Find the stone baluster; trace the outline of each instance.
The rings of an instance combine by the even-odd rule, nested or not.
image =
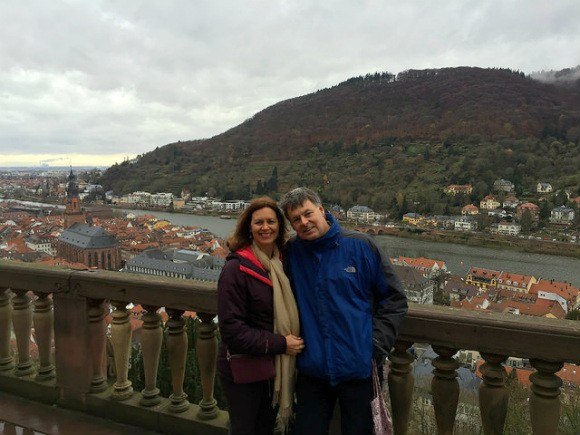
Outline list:
[[[105,391],[108,388],[106,366],[106,340],[107,326],[105,320],[108,308],[103,299],[88,299],[88,338],[90,353],[90,358],[92,369],[91,374],[90,393],[97,393]]]
[[[390,368],[388,378],[389,392],[392,411],[394,433],[398,435],[403,435],[407,433],[413,393],[414,381],[411,364],[415,358],[408,350],[412,344],[411,342],[395,341],[394,350],[389,354]]]
[[[166,309],[169,316],[167,323],[167,353],[169,357],[169,365],[171,368],[171,384],[173,391],[169,397],[170,402],[169,410],[176,413],[186,411],[189,407],[189,403],[187,400],[187,395],[183,389],[183,381],[185,378],[185,359],[187,356],[187,332],[185,329],[185,320],[183,317],[183,310]]]
[[[434,346],[433,349],[439,356],[433,361],[434,371],[434,375],[431,386],[437,427],[437,431],[439,435],[449,435],[453,434],[454,425],[459,395],[459,387],[456,369],[460,366],[452,357],[458,350],[444,347],[438,347]]]
[[[142,397],[139,403],[144,406],[154,406],[161,402],[160,390],[156,386],[157,376],[162,343],[163,334],[161,322],[161,318],[157,311],[160,307],[148,306],[143,306],[147,313],[142,316],[143,324],[141,338],[141,345],[144,369],[145,381],[145,387],[142,391]]]
[[[552,435],[557,433],[560,411],[560,400],[559,398],[562,381],[555,373],[562,369],[564,363],[558,362],[551,362],[535,359],[530,359],[531,364],[537,371],[530,375],[531,385],[530,408],[530,412],[533,435]]]
[[[172,393],[169,398],[171,402],[168,409],[172,412],[177,413],[186,411],[189,407],[189,403],[187,400],[187,394],[184,392],[183,387],[188,340],[187,333],[185,329],[185,321],[182,317],[184,310],[166,309],[169,316],[168,325],[167,345],[172,381]]]
[[[10,290],[5,288],[0,290],[0,372],[13,370],[14,365],[13,358],[11,354],[10,344],[11,332],[12,310],[10,299]]]
[[[505,382],[507,377],[505,369],[502,365],[506,360],[508,356],[485,353],[481,353],[485,363],[480,368],[483,380],[479,388],[479,402],[483,429],[485,435],[498,435],[503,434],[507,411],[509,395]]]
[[[214,321],[216,314],[198,313],[198,317],[201,321],[198,327],[196,346],[196,351],[198,359],[203,397],[199,404],[200,408],[198,418],[206,420],[216,418],[218,414],[217,402],[214,397],[214,383],[216,371],[217,352],[218,344],[216,333],[217,327]]]
[[[131,336],[132,334],[129,316],[129,310],[126,310],[127,302],[115,301],[112,304],[116,310],[112,313],[113,318],[111,328],[111,334],[117,378],[114,387],[112,398],[116,400],[124,400],[130,398],[133,392],[132,383],[128,379],[128,372],[129,360],[131,352]]]
[[[36,341],[39,353],[39,364],[38,373],[36,379],[39,381],[45,381],[55,378],[55,369],[51,358],[54,327],[53,305],[52,300],[47,293],[34,293],[38,297],[34,302],[34,306],[33,319]]]
[[[32,316],[31,299],[28,295],[26,290],[15,290],[15,295],[12,300],[13,304],[13,311],[12,316],[13,322],[13,326],[17,344],[18,360],[15,375],[21,377],[31,375],[34,371],[33,361],[30,356],[30,344],[32,325]]]

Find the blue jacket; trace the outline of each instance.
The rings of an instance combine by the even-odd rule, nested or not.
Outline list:
[[[311,242],[295,237],[288,242],[285,259],[300,314],[301,336],[305,341],[305,350],[296,358],[299,373],[328,380],[331,385],[354,379],[365,379],[370,376],[373,357],[383,361],[394,343],[399,325],[407,311],[407,301],[401,284],[394,272],[388,259],[369,236],[359,232],[343,230],[331,214],[326,213],[331,229],[322,237]]]

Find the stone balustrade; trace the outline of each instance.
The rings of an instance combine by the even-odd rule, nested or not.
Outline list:
[[[69,271],[28,264],[0,261],[0,390],[24,397],[78,410],[144,428],[164,432],[227,433],[227,413],[219,409],[213,395],[217,349],[215,314],[217,303],[214,284],[183,280],[100,271]],[[435,358],[431,390],[438,434],[453,434],[459,395],[457,376],[458,363],[453,357],[459,349],[478,350],[485,361],[481,368],[482,380],[479,392],[481,423],[485,434],[502,434],[509,401],[504,363],[509,356],[528,358],[536,370],[531,377],[529,412],[534,434],[556,434],[560,410],[560,387],[563,383],[556,374],[565,362],[580,363],[580,323],[519,316],[469,312],[434,306],[413,306],[404,322],[397,342],[389,358],[391,362],[388,380],[396,435],[407,433],[414,389],[411,347],[414,343],[429,343],[439,357]],[[195,311],[201,323],[198,330],[196,346],[203,398],[199,404],[190,403],[183,388],[188,340],[183,315],[184,311]],[[145,380],[143,391],[134,391],[128,376],[131,340],[129,303],[141,305],[144,309],[140,339]],[[163,398],[156,383],[162,348],[163,328],[166,332],[167,355],[171,371],[172,393]],[[106,360],[108,338],[114,354],[114,379],[108,379]],[[165,308],[168,318],[164,329],[160,309]],[[32,358],[31,343],[35,343],[38,357]],[[15,353],[10,344],[12,335],[16,340]],[[113,315],[109,326],[105,321],[107,314]]]

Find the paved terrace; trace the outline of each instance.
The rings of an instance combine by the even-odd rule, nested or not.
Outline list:
[[[99,424],[112,429],[106,433],[129,433],[134,429],[165,433],[227,434],[228,412],[218,409],[213,394],[217,348],[215,316],[217,303],[214,284],[168,278],[122,274],[103,271],[73,271],[47,268],[39,265],[0,261],[0,422],[7,421],[43,433],[71,433],[64,429],[51,432],[50,425],[34,425],[13,415],[34,415],[46,423],[45,404],[53,407],[52,419],[64,411],[72,421],[96,424],[94,433],[86,425],[86,434],[97,433]],[[531,377],[529,409],[534,434],[548,435],[557,433],[562,381],[556,374],[565,362],[580,364],[580,323],[500,314],[469,312],[434,306],[412,306],[403,324],[399,338],[390,356],[391,368],[388,379],[396,435],[407,433],[414,383],[411,364],[414,359],[409,350],[414,343],[431,344],[438,355],[434,365],[431,391],[439,434],[453,434],[459,395],[457,376],[458,363],[451,357],[460,349],[478,350],[486,361],[481,368],[483,379],[479,392],[479,403],[484,434],[502,434],[509,400],[503,363],[510,356],[528,358],[536,371]],[[187,340],[183,316],[184,311],[196,311],[201,321],[196,346],[203,396],[200,404],[189,403],[183,389]],[[134,392],[128,377],[131,335],[129,303],[141,304],[146,311],[140,336],[145,372],[145,390]],[[162,338],[160,307],[167,312],[167,355],[170,362],[173,392],[169,397],[162,397],[156,385]],[[112,343],[116,376],[111,379],[107,376],[105,360],[107,336]],[[16,337],[17,353],[12,355],[9,344],[12,331]],[[31,357],[31,338],[33,331],[39,357]],[[109,332],[104,318],[114,308]],[[0,423],[5,430],[17,430],[11,425]],[[113,426],[121,432],[112,432]]]

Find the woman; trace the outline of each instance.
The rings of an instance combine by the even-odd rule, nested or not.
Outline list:
[[[263,197],[253,200],[239,218],[234,234],[228,239],[228,246],[232,252],[228,257],[218,282],[218,317],[222,341],[218,357],[218,367],[223,389],[229,402],[231,431],[232,435],[251,434],[273,434],[278,406],[282,422],[286,424],[292,411],[295,357],[304,347],[303,339],[299,338],[299,323],[297,309],[288,279],[284,273],[280,259],[280,252],[286,235],[286,224],[282,213],[271,198]],[[257,369],[257,377],[263,373],[269,379],[240,383],[236,364],[248,362],[248,357],[259,357],[261,361],[274,359],[275,377],[261,369]]]

